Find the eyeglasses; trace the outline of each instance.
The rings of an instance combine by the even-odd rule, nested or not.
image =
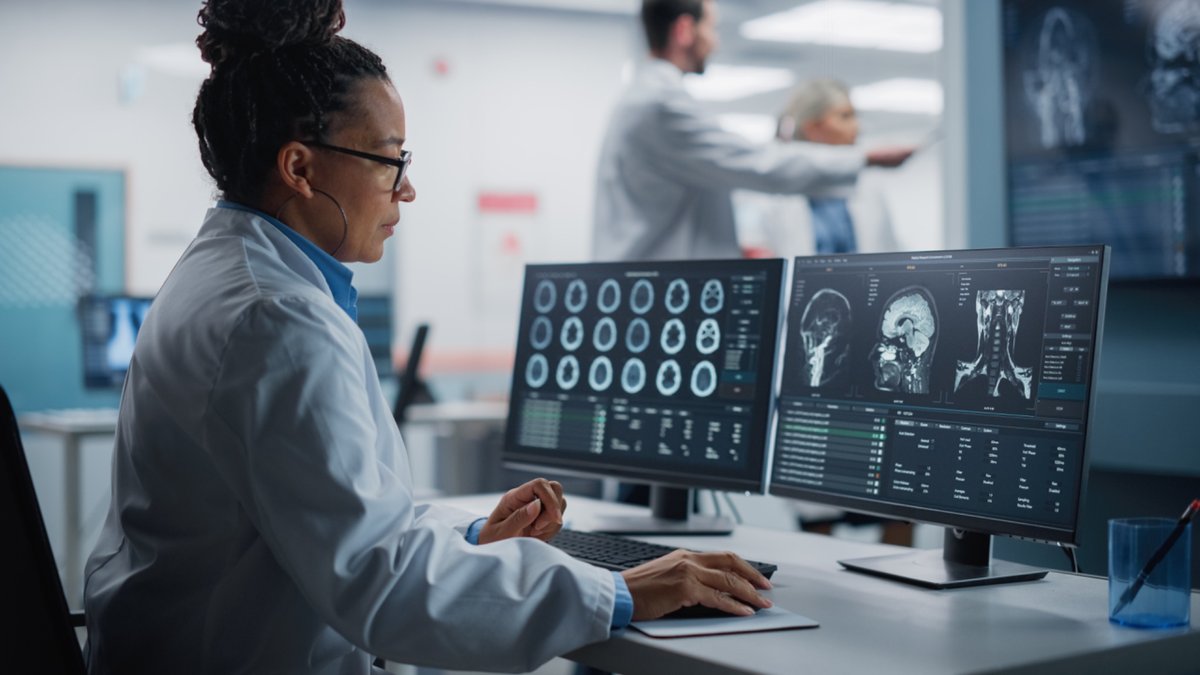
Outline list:
[[[301,142],[307,145],[333,151],[373,161],[398,168],[398,171],[392,189],[392,193],[398,193],[412,159],[412,151],[402,150],[398,159],[328,144],[313,140]]]

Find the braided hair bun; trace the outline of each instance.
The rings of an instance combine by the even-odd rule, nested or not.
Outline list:
[[[319,45],[329,43],[345,24],[345,16],[341,0],[206,0],[198,15],[198,22],[205,30],[196,40],[202,59],[216,68],[234,58],[249,56],[291,45]]]
[[[212,65],[212,72],[201,86],[192,116],[202,162],[225,198],[254,206],[274,166],[277,151],[291,140],[324,140],[333,121],[355,108],[354,84],[367,77],[388,81],[386,69],[379,56],[352,40],[336,35],[346,23],[342,0],[205,0],[197,18],[204,31],[196,40],[203,59]]]

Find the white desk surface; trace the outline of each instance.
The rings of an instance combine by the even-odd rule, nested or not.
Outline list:
[[[812,534],[739,526],[730,537],[646,537],[650,541],[699,549],[731,549],[747,558],[779,564],[771,597],[777,604],[820,621],[818,629],[666,640],[649,638],[633,630],[573,652],[568,657],[605,670],[633,675],[641,673],[1056,673],[1195,673],[1200,666],[1200,595],[1192,593],[1192,628],[1144,631],[1117,626],[1107,620],[1107,582],[1100,578],[1056,572],[1039,581],[938,591],[843,570],[836,562],[839,558],[876,555],[901,550],[897,547],[846,541]],[[574,497],[568,503],[568,524],[585,530],[590,513],[637,512],[639,508]],[[500,495],[445,498],[438,501],[486,515]]]

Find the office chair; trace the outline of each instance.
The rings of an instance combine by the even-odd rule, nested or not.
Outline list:
[[[0,664],[23,673],[62,673],[70,675],[83,675],[86,670],[74,628],[84,625],[83,613],[70,613],[27,463],[13,408],[5,390],[0,386],[0,496],[0,537],[9,542],[5,557],[6,572],[4,599],[0,606],[6,633],[0,641]]]

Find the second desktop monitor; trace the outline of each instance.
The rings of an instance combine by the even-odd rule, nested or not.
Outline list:
[[[559,265],[530,265],[526,272],[505,452],[507,462],[676,487],[762,491],[783,266],[780,259]],[[657,492],[657,514],[666,520],[687,521],[687,500],[666,502],[685,493]],[[656,524],[613,527],[623,531],[657,530]]]

